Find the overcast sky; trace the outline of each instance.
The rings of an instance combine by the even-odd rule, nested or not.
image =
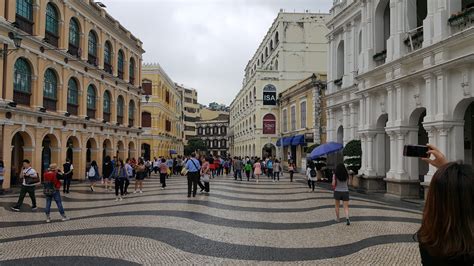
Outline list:
[[[313,12],[328,12],[334,0],[96,0],[104,3],[108,12],[143,42],[146,52],[143,56],[144,62],[148,63],[157,62],[162,66],[173,81],[198,90],[198,101],[206,105],[214,101],[228,105],[241,87],[245,67],[255,52],[281,8],[288,12],[302,12],[307,9]]]

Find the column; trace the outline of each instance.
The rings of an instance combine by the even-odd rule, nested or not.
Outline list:
[[[344,145],[349,141],[348,137],[349,127],[348,121],[347,116],[348,118],[348,112],[346,104],[341,106],[342,110],[342,120],[343,130],[343,141]]]
[[[397,134],[397,147],[396,152],[397,150],[396,156],[398,156],[400,160],[397,160],[396,175],[395,174],[396,179],[401,179],[399,180],[405,179],[407,178],[405,168],[405,158],[402,157],[404,147],[405,143],[406,131],[401,130],[396,132]]]
[[[366,134],[367,144],[367,151],[366,149],[367,157],[367,167],[366,172],[368,176],[374,176],[375,174],[373,166],[373,160],[375,159],[373,155],[374,155],[374,148],[373,143],[375,134],[371,132]],[[381,158],[377,158],[377,160],[379,159]]]
[[[430,72],[429,74],[422,75],[425,80],[425,88],[426,98],[428,99],[428,103],[426,107],[426,114],[425,121],[433,121],[437,112],[436,90],[435,84],[436,84],[433,80],[433,76]]]
[[[392,125],[393,120],[394,122],[393,116],[395,113],[394,109],[395,103],[394,99],[393,88],[392,86],[388,86],[387,89],[387,98],[386,105],[388,116],[387,127],[393,126]]]
[[[456,13],[461,10],[461,1],[443,0],[439,0],[437,1],[427,1],[428,5],[428,10],[433,9],[434,11],[432,22],[433,22],[433,33],[432,44],[443,40],[448,36],[449,30],[449,26],[447,22],[451,14]]]
[[[437,106],[437,112],[435,118],[437,120],[444,120],[448,117],[446,117],[448,108],[447,109],[448,100],[447,102],[448,96],[447,89],[447,80],[445,72],[445,71],[440,70],[442,71],[437,71],[435,72],[436,78]]]
[[[387,178],[393,178],[394,175],[396,171],[397,160],[401,156],[396,154],[397,150],[398,152],[397,145],[397,136],[395,132],[393,131],[387,131],[385,132],[389,135],[390,141],[390,168],[388,173],[387,174]]]
[[[428,134],[429,142],[430,143],[435,145],[439,144],[438,143],[436,139],[436,133],[437,131],[435,127],[425,126],[424,126]],[[429,168],[429,170],[427,174],[426,176],[425,174],[424,182],[430,182],[432,177],[436,171],[437,169],[433,166],[430,163]]]
[[[357,133],[356,123],[355,118],[356,120],[356,109],[353,102],[349,104],[350,114],[350,139],[356,139],[356,131]]]
[[[396,95],[396,121],[397,125],[400,125],[404,116],[403,115],[404,104],[402,99],[402,89],[400,84],[395,84],[394,87],[395,87]]]
[[[370,128],[370,124],[372,123],[372,116],[374,115],[371,115],[372,108],[371,108],[372,103],[371,98],[369,94],[366,94],[365,97],[365,109],[366,107],[365,114],[365,127],[366,129]]]
[[[367,155],[367,149],[368,151],[366,144],[366,137],[365,133],[360,133],[361,147],[362,151],[361,164],[361,168],[359,172],[367,175],[366,170],[368,168],[367,165],[367,160],[368,162]]]

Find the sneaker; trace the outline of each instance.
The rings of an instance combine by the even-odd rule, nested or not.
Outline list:
[[[46,223],[50,223],[51,221],[50,217],[47,217],[46,222]]]
[[[164,190],[164,187],[162,187],[161,190]]]
[[[339,223],[337,222],[339,222],[339,218],[335,218],[335,222]]]
[[[32,211],[36,211],[37,210],[37,206],[33,206],[31,209]]]
[[[68,217],[64,216],[63,216],[61,220],[63,221],[67,221],[70,219]]]
[[[119,198],[117,198],[116,197],[115,202],[118,202]]]
[[[346,225],[350,225],[350,220],[348,219],[346,219]]]
[[[121,197],[120,196],[119,201],[122,201],[124,199]]]
[[[20,212],[20,208],[16,207],[11,207],[11,210],[18,212]]]
[[[136,190],[132,193],[136,194],[138,192]]]
[[[140,190],[139,193],[142,194],[143,192],[144,191]]]

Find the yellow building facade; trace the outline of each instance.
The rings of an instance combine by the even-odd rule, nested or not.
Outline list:
[[[296,163],[298,169],[305,169],[307,152],[306,147],[316,144],[326,143],[326,132],[325,128],[326,122],[324,92],[326,81],[326,74],[320,74],[314,75],[303,80],[289,88],[283,91],[279,94],[280,130],[281,128],[280,137],[276,144],[280,149],[279,157],[283,160],[285,167],[290,159]]]
[[[142,127],[144,132],[140,140],[141,144],[142,156],[146,159],[162,156],[167,157],[177,155],[182,155],[184,150],[183,141],[184,137],[183,114],[183,104],[181,94],[174,83],[159,64],[144,64],[142,67],[142,82],[145,96],[142,97]]]
[[[117,156],[122,159],[139,156],[140,118],[140,71],[143,51],[141,41],[135,37],[96,3],[91,0],[80,1],[36,0],[5,0],[0,6],[0,41],[4,44],[0,56],[0,83],[2,87],[0,106],[1,139],[0,156],[5,166],[3,189],[7,189],[18,183],[18,175],[21,169],[21,161],[27,158],[38,172],[42,172],[51,163],[63,164],[68,157],[74,165],[74,179],[84,179],[86,164],[94,159],[101,168],[104,156]],[[21,45],[16,47],[11,39],[21,39]]]

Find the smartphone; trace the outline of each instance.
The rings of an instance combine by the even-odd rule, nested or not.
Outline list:
[[[409,157],[413,157],[428,158],[429,156],[429,154],[427,153],[429,149],[427,146],[423,145],[405,145],[404,148],[403,155]]]

